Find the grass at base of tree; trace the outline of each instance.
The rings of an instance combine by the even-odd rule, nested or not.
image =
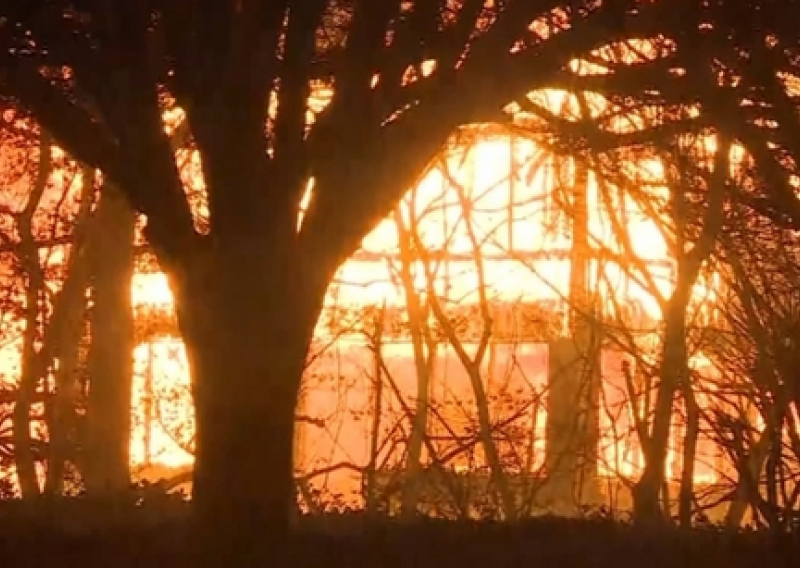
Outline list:
[[[762,568],[800,566],[800,542],[797,535],[777,536],[753,531],[729,532],[710,527],[688,531],[670,528],[646,529],[604,519],[584,520],[544,517],[514,524],[420,520],[409,524],[389,519],[368,519],[359,513],[300,518],[296,533],[286,547],[292,566],[336,568],[518,568],[585,568]],[[124,515],[118,512],[113,523],[80,523],[80,506],[70,506],[69,513],[74,522],[56,521],[42,514],[26,514],[19,508],[0,503],[0,566],[48,568],[132,567],[171,568],[191,567],[185,517],[182,512],[164,515],[164,510],[146,513],[147,506]]]

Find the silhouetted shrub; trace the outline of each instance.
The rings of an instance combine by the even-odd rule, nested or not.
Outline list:
[[[646,529],[610,519],[599,511],[582,519],[541,517],[511,524],[498,522],[446,521],[421,518],[411,523],[352,511],[340,514],[304,515],[298,518],[292,549],[293,565],[299,568],[315,566],[330,568],[391,568],[404,566],[424,568],[512,568],[528,566],[539,568],[581,567],[646,568],[755,568],[789,566],[799,559],[797,541],[790,536],[779,539],[767,533],[745,530],[734,533],[709,524],[690,530],[665,527]],[[166,494],[156,483],[132,488],[137,498],[116,511],[113,519],[104,519],[88,499],[64,499],[59,508],[60,521],[54,524],[42,509],[36,515],[26,514],[19,501],[0,503],[0,557],[4,566],[56,566],[169,566],[173,568],[189,566],[186,533],[188,508],[184,496]]]

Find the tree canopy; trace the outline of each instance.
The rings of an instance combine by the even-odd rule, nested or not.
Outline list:
[[[304,183],[274,183],[313,176],[320,179],[302,237],[310,243],[336,235],[344,250],[352,250],[368,226],[397,200],[397,191],[385,193],[386,179],[412,179],[446,135],[463,122],[498,120],[501,107],[536,88],[549,86],[591,90],[623,99],[670,105],[701,103],[704,122],[725,120],[760,158],[766,177],[775,159],[754,135],[753,119],[775,120],[791,101],[775,72],[792,74],[797,64],[797,33],[788,24],[795,2],[588,1],[564,2],[533,0],[487,2],[480,0],[259,2],[247,1],[203,3],[159,1],[115,3],[88,1],[5,2],[3,9],[3,91],[23,102],[70,152],[114,178],[134,181],[129,198],[150,219],[151,231],[170,234],[161,245],[171,249],[194,239],[190,214],[162,132],[161,110],[170,103],[186,110],[193,140],[203,154],[211,215],[219,229],[248,191],[262,194],[265,209],[296,208]],[[564,64],[611,43],[657,37],[662,52],[639,65],[622,64],[592,77],[577,78]],[[226,173],[205,151],[214,148],[235,148],[242,163],[262,162],[270,185],[225,183],[219,190],[211,180]],[[335,85],[333,100],[308,131],[306,101],[313,83]],[[773,135],[790,145],[796,122],[784,116]],[[426,77],[409,75],[425,60],[436,61],[436,69]],[[388,163],[368,177],[351,156],[364,163]],[[355,185],[372,188],[355,199],[344,188]],[[754,99],[748,113],[732,112],[746,98]],[[347,227],[328,227],[347,210]],[[337,181],[324,184],[332,166]],[[776,192],[785,184],[771,184]],[[269,117],[269,99],[275,112]]]
[[[242,212],[240,204],[257,193],[265,211],[292,209],[292,224],[305,184],[290,181],[311,176],[317,178],[315,195],[300,238],[313,249],[317,241],[335,239],[345,252],[355,247],[366,229],[396,201],[401,184],[386,180],[411,180],[455,127],[465,122],[498,120],[502,106],[539,87],[576,84],[565,64],[614,41],[676,35],[693,19],[686,2],[570,2],[530,1],[500,2],[437,0],[410,2],[268,2],[246,1],[193,4],[189,2],[29,2],[3,7],[3,90],[34,111],[39,121],[76,157],[99,168],[126,187],[133,205],[148,215],[151,234],[170,254],[194,240],[190,214],[162,128],[161,113],[165,105],[176,104],[186,111],[194,143],[202,153],[213,232],[232,222],[240,228],[244,212],[261,221],[266,216],[254,207]],[[228,173],[213,150],[235,148],[239,164],[263,163],[263,179],[271,180],[267,191],[262,183],[213,182]],[[653,74],[648,67],[675,65],[674,58],[658,58],[650,64],[610,75],[601,90],[635,94]],[[331,102],[308,131],[306,102],[313,82],[335,86]],[[426,61],[436,61],[436,69],[426,77],[410,76]],[[381,163],[369,173],[361,164]],[[677,98],[679,86],[671,85],[670,95]]]
[[[0,93],[31,113],[69,154],[103,172],[147,218],[147,236],[173,281],[181,327],[190,352],[198,428],[195,500],[201,519],[218,527],[257,526],[286,510],[290,492],[293,415],[306,350],[330,277],[366,234],[390,210],[455,129],[467,123],[511,120],[504,109],[512,102],[541,119],[555,139],[575,155],[590,148],[640,145],[656,132],[714,130],[743,145],[754,182],[737,196],[775,220],[800,227],[796,169],[800,140],[796,108],[800,39],[792,17],[800,11],[796,1],[596,0],[271,0],[127,0],[3,0],[0,4]],[[208,206],[209,232],[197,232],[164,118],[166,109],[179,109],[185,116],[182,136],[200,155]],[[542,88],[599,94],[612,103],[601,117],[554,117],[525,96]],[[658,120],[621,132],[610,127],[616,117],[644,108],[658,108]],[[313,114],[308,101],[315,89],[329,89],[330,100]],[[298,215],[312,179],[313,194],[298,231]]]

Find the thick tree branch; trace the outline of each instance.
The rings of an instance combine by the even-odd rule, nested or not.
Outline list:
[[[18,61],[13,61],[2,67],[4,75],[1,88],[10,96],[20,101],[34,113],[41,126],[53,135],[58,144],[78,160],[99,169],[122,189],[134,208],[148,215],[150,232],[160,250],[174,258],[182,248],[195,238],[192,219],[169,141],[164,133],[156,100],[151,105],[156,117],[141,117],[130,126],[140,130],[133,143],[131,132],[121,133],[111,132],[100,120],[90,114],[39,73]],[[120,135],[127,137],[125,146],[121,144]]]
[[[354,251],[363,236],[392,208],[457,126],[495,116],[503,106],[517,97],[545,84],[550,77],[565,66],[574,53],[588,51],[604,44],[606,33],[581,24],[557,35],[526,53],[525,58],[509,53],[510,46],[505,47],[505,57],[498,62],[487,58],[468,58],[465,66],[447,80],[428,79],[417,82],[428,90],[416,99],[417,106],[404,112],[401,117],[377,130],[359,146],[359,151],[344,154],[336,148],[339,141],[323,135],[315,139],[311,149],[317,182],[314,198],[304,219],[302,241],[311,251],[321,247],[337,250],[340,262]],[[353,113],[346,118],[348,124],[359,124],[359,114]],[[370,191],[355,191],[357,186],[367,187]],[[526,68],[517,65],[525,61]],[[347,161],[358,159],[358,164]]]
[[[441,33],[441,39],[435,57],[442,69],[456,69],[460,64],[470,48],[471,40],[478,31],[478,24],[480,17],[484,10],[485,1],[481,0],[464,0],[453,21],[447,21]]]
[[[373,77],[377,71],[381,56],[385,50],[390,21],[397,16],[399,9],[399,2],[376,2],[369,0],[358,0],[355,4],[351,26],[343,56],[342,67],[336,78],[337,85],[333,103],[334,107],[341,105],[346,108],[360,106],[367,112],[368,97],[371,90]]]
[[[585,151],[591,148],[592,152],[607,152],[617,149],[650,146],[656,141],[673,139],[681,134],[698,133],[713,126],[708,116],[700,115],[669,119],[655,123],[630,131],[622,131],[603,127],[596,118],[583,118],[576,120],[571,120],[540,105],[528,100],[524,100],[520,103],[521,111],[533,114],[543,125],[543,129],[551,133],[555,140],[554,149],[560,148],[566,155]]]
[[[286,34],[286,49],[280,69],[277,97],[277,108],[273,136],[274,174],[270,208],[276,211],[292,225],[286,229],[292,233],[294,224],[293,215],[304,188],[303,180],[307,174],[308,166],[305,146],[307,101],[311,93],[310,81],[312,60],[314,56],[317,31],[321,23],[326,6],[325,0],[312,0],[301,6],[299,1],[289,11],[289,24]]]
[[[288,1],[266,2],[245,1],[234,7],[221,23],[202,22],[201,28],[210,25],[231,28],[226,31],[213,31],[223,50],[215,54],[204,50],[204,60],[195,62],[194,67],[204,69],[192,86],[194,90],[183,96],[189,102],[186,112],[197,144],[203,159],[202,163],[208,196],[211,232],[217,236],[239,237],[256,234],[270,215],[267,191],[268,142],[265,128],[268,101],[281,65],[277,44],[283,28]]]
[[[12,60],[8,54],[0,54],[0,92],[9,97],[19,101],[33,112],[41,126],[53,135],[60,145],[66,148],[78,160],[101,170],[114,179],[124,177],[125,166],[118,139],[103,125],[101,121],[69,98],[66,93],[40,74],[37,69],[18,60]]]

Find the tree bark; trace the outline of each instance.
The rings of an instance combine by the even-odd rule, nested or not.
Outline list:
[[[295,410],[306,356],[328,282],[303,273],[297,256],[285,255],[282,260],[265,258],[265,247],[255,238],[242,237],[233,241],[220,239],[211,250],[199,251],[188,265],[185,280],[176,277],[179,322],[188,350],[196,415],[196,445],[193,496],[196,549],[210,565],[259,565],[266,561],[276,562],[276,547],[285,547],[296,497],[293,478]]]
[[[424,466],[422,459],[425,439],[428,434],[428,426],[432,383],[436,360],[436,345],[430,334],[428,310],[423,308],[420,297],[414,285],[413,267],[415,260],[413,252],[412,237],[399,210],[395,214],[401,258],[399,271],[407,309],[416,376],[416,387],[415,406],[411,420],[406,462],[405,479],[401,489],[401,516],[406,520],[412,520],[418,515],[420,495],[422,494]]]
[[[92,243],[93,305],[91,316],[91,345],[89,355],[90,376],[87,418],[87,451],[84,475],[88,495],[101,500],[115,499],[125,495],[130,483],[131,396],[133,363],[134,335],[130,289],[134,266],[134,229],[135,215],[126,201],[114,187],[107,185],[103,190],[95,219],[97,234],[101,236]]]
[[[571,507],[589,504],[597,498],[596,491],[600,415],[599,411],[601,383],[600,370],[600,327],[595,316],[597,312],[596,300],[590,292],[590,260],[592,256],[589,201],[589,171],[587,165],[576,161],[571,165],[575,168],[574,184],[571,190],[571,214],[572,244],[570,256],[569,311],[569,330],[576,352],[576,360],[568,371],[576,375],[572,378],[573,399],[571,411],[574,428],[568,450],[574,466],[570,476],[572,502],[567,504]]]
[[[32,401],[35,397],[39,381],[38,370],[36,362],[35,341],[37,333],[36,327],[39,308],[38,307],[39,288],[30,281],[26,291],[26,321],[21,358],[21,373],[18,390],[12,413],[14,456],[17,479],[22,499],[28,501],[39,497],[40,491],[37,476],[35,454],[33,448],[34,440],[31,434],[31,413]]]
[[[54,499],[63,496],[65,487],[65,476],[67,469],[67,464],[74,452],[73,442],[75,438],[73,434],[75,421],[75,378],[78,366],[78,345],[82,336],[81,329],[73,330],[73,336],[64,337],[65,341],[60,345],[59,366],[55,374],[56,390],[53,402],[52,418],[48,425],[50,441],[45,484],[43,492],[48,499]],[[85,316],[85,311],[80,311],[79,317]],[[85,309],[85,294],[83,305]]]
[[[691,378],[687,377],[682,386],[682,390],[686,411],[686,425],[682,461],[682,469],[680,482],[678,515],[680,527],[691,528],[693,520],[693,508],[695,495],[694,488],[695,465],[700,428],[701,411],[694,391],[691,384]]]
[[[75,463],[76,421],[76,394],[78,390],[78,373],[81,365],[80,344],[86,338],[87,292],[91,269],[91,251],[93,221],[90,217],[93,203],[96,176],[93,168],[84,165],[81,172],[82,184],[79,210],[76,217],[67,269],[67,277],[54,301],[52,311],[44,335],[44,346],[40,354],[43,364],[57,359],[58,367],[55,373],[55,392],[49,417],[48,430],[50,441],[44,492],[49,499],[63,496],[67,461]]]
[[[36,457],[33,447],[34,441],[31,431],[31,413],[32,405],[45,370],[44,366],[48,363],[36,347],[36,342],[40,337],[41,302],[45,288],[45,278],[34,237],[33,217],[40,204],[52,171],[52,138],[44,132],[40,135],[37,174],[25,207],[17,217],[17,231],[20,237],[20,265],[26,280],[24,306],[25,320],[21,356],[19,387],[12,414],[14,454],[16,471],[22,499],[39,498],[40,492],[36,467]]]
[[[687,373],[685,312],[689,296],[688,286],[679,285],[679,289],[675,291],[669,302],[665,319],[665,335],[660,373],[651,431],[649,437],[643,444],[646,463],[643,474],[633,487],[633,509],[636,522],[644,524],[652,524],[664,522],[669,518],[669,511],[663,510],[659,498],[664,488],[666,462],[668,454],[675,398],[679,388]]]
[[[690,205],[686,199],[684,184],[690,180],[681,178],[666,179],[671,188],[670,209],[676,235],[670,251],[677,262],[676,284],[670,299],[662,305],[664,320],[664,339],[660,369],[660,381],[658,385],[651,431],[644,444],[646,462],[643,475],[633,488],[634,517],[637,522],[646,523],[663,521],[670,516],[668,508],[661,510],[658,496],[666,486],[665,470],[671,432],[675,398],[681,388],[688,394],[693,387],[689,376],[687,342],[687,312],[692,296],[692,289],[698,278],[702,265],[710,257],[723,225],[723,203],[730,164],[731,141],[725,136],[721,136],[713,167],[707,179],[709,186],[708,201],[701,219],[702,230],[693,246],[687,252]]]
[[[19,386],[12,413],[14,457],[19,488],[22,499],[28,501],[40,497],[40,490],[36,468],[36,456],[33,448],[34,440],[31,431],[31,415],[32,405],[40,383],[41,373],[40,356],[35,347],[36,340],[39,336],[38,323],[40,315],[40,297],[44,288],[44,282],[36,250],[28,245],[29,249],[24,256],[28,280],[25,293],[25,327],[22,344]],[[23,235],[31,235],[29,227]],[[22,242],[28,243],[30,239],[26,239]]]

